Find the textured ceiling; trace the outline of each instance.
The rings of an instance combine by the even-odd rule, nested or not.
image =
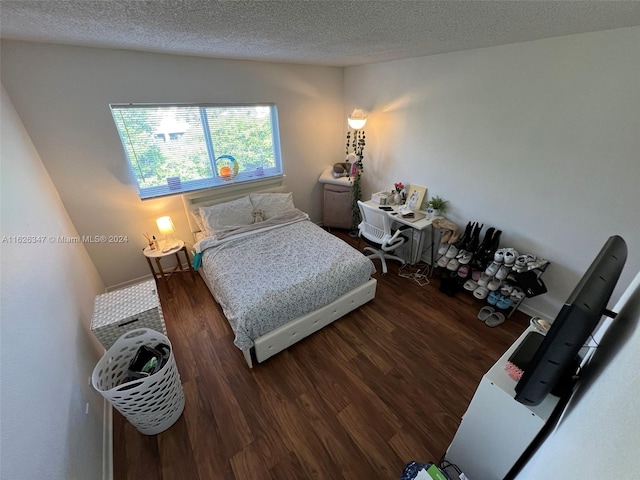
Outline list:
[[[72,45],[93,46],[211,57],[342,66],[354,65],[506,44],[564,35],[640,25],[640,1],[537,0],[355,1],[234,1],[183,0],[123,1],[0,0],[0,34],[1,38]]]

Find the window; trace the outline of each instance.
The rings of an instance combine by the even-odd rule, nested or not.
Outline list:
[[[111,104],[110,108],[127,157],[138,186],[140,198],[144,199],[235,183],[259,180],[266,177],[282,176],[282,171],[276,106],[272,104],[238,105],[177,105]]]

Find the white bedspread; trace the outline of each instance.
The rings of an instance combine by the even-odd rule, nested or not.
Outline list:
[[[286,221],[285,224],[229,236],[221,241],[199,242],[202,252],[202,268],[212,288],[215,299],[221,306],[235,334],[235,345],[242,349],[253,347],[253,340],[294,319],[330,303],[350,290],[368,281],[375,270],[373,263],[360,252],[306,219],[295,221]]]

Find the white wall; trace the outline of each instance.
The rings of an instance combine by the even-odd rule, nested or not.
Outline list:
[[[539,472],[548,472],[548,478],[595,480],[603,478],[630,479],[640,478],[640,467],[637,460],[640,449],[640,417],[637,406],[640,393],[640,381],[637,374],[640,349],[640,276],[639,273],[621,301],[613,308],[619,314],[601,343],[591,363],[585,370],[583,387],[579,389],[569,405],[562,420],[521,471],[517,478],[524,480],[541,478]]]
[[[78,235],[63,206],[58,194],[3,86],[1,96],[1,257],[1,388],[0,477],[4,479],[36,479],[85,480],[102,478],[102,431],[103,399],[87,382],[101,354],[101,348],[89,330],[95,295],[105,291],[97,272],[82,244],[50,243],[50,237]],[[44,236],[44,243],[15,243],[12,236]],[[84,414],[87,401],[90,405],[89,413]]]
[[[640,26],[349,68],[345,72],[345,114],[357,106],[370,111],[366,132],[364,191],[366,195],[399,181],[427,186],[429,195],[437,194],[451,201],[449,217],[463,228],[469,220],[503,229],[501,245],[550,259],[552,264],[543,277],[550,293],[525,301],[530,312],[553,317],[610,234],[619,234],[627,241],[630,253],[614,301],[640,268],[640,66]]]
[[[191,237],[180,196],[142,202],[138,198],[109,109],[109,103],[128,102],[213,102],[274,102],[278,105],[282,155],[287,184],[293,193],[296,206],[309,213],[315,222],[321,219],[321,190],[317,181],[325,166],[343,160],[342,132],[346,123],[342,103],[343,69],[225,60],[2,41],[2,81],[13,101],[80,235],[128,235],[129,243],[115,245],[94,244],[86,246],[104,282],[109,287],[150,274],[141,250],[145,245],[144,232],[156,232],[155,219],[162,215],[171,215],[180,237],[188,241]]]

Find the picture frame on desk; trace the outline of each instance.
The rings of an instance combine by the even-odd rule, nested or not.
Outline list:
[[[426,187],[421,186],[414,184],[410,184],[407,190],[407,195],[406,204],[408,208],[415,211],[420,210],[423,202],[426,197],[427,189]]]

